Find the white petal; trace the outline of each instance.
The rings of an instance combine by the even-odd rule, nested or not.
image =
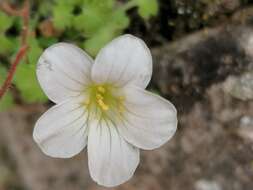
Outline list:
[[[64,158],[68,158],[73,156],[77,154],[86,146],[87,142],[87,113],[84,107],[79,103],[80,101],[73,100],[69,100],[65,102],[55,106],[50,109],[40,117],[35,126],[33,133],[33,137],[35,141],[39,146],[44,153],[52,157]]]
[[[143,88],[147,86],[151,78],[152,72],[152,59],[150,51],[144,42],[140,39],[131,35],[124,35],[115,39],[102,49],[99,53],[92,68],[92,78],[95,82],[100,83],[111,83],[118,86],[122,86],[128,84],[133,84]]]
[[[58,103],[63,101],[67,98],[73,96],[79,95],[80,93],[90,81],[90,77],[91,68],[93,60],[81,49],[71,44],[65,43],[58,43],[50,47],[45,50],[39,59],[37,67],[37,77],[40,84],[45,93],[53,102]]]
[[[139,162],[139,150],[126,142],[119,134],[115,126],[107,121],[102,120],[96,124],[92,124],[89,129],[88,144],[88,158],[90,174],[94,181],[101,185],[108,187],[116,186],[130,179],[133,175],[136,169]]]
[[[121,135],[130,143],[139,148],[144,149],[153,149],[158,147],[162,145],[170,139],[174,134],[177,128],[177,112],[173,104],[157,95],[151,93],[145,90],[141,89],[137,87],[127,87],[125,90],[126,101],[125,102],[124,120],[121,125],[118,126]]]

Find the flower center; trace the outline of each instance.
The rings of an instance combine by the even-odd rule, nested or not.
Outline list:
[[[124,106],[123,104],[125,99],[121,92],[120,94],[120,89],[109,84],[103,84],[101,85],[93,84],[89,86],[87,90],[88,94],[87,98],[85,101],[85,105],[86,105],[89,112],[95,114],[100,117],[108,117],[112,114],[117,115],[122,115],[123,109],[124,111]]]

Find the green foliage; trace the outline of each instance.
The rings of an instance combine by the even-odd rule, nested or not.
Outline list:
[[[12,17],[8,16],[2,12],[0,12],[0,33],[3,33],[12,26],[13,22],[14,19]]]
[[[157,0],[136,0],[136,2],[139,8],[138,7],[138,12],[144,19],[148,19],[152,16],[153,16],[157,15],[158,11],[158,4]]]
[[[14,19],[12,17],[8,16],[2,12],[0,12],[0,45],[1,43],[0,49],[0,53],[1,55],[5,55],[9,53],[12,53],[15,48],[15,39],[11,37],[6,36],[6,32],[12,25],[14,23]]]
[[[7,92],[1,100],[0,103],[0,112],[3,111],[5,111],[11,108],[14,104],[13,98],[10,92]]]
[[[35,65],[33,64],[24,64],[18,66],[17,72],[14,79],[14,84],[17,86],[21,93],[21,96],[25,102],[29,103],[38,102],[45,102],[47,99],[45,95],[43,93],[38,83],[36,78]]]
[[[133,0],[119,6],[117,6],[116,0],[81,0],[69,1],[63,0],[57,2],[53,8],[53,22],[56,28],[60,30],[66,30],[72,28],[78,32],[82,37],[86,38],[86,40],[83,47],[92,55],[94,56],[98,53],[99,49],[105,45],[109,41],[116,36],[122,33],[124,29],[128,27],[130,22],[126,11],[136,6],[138,7],[138,12],[144,19],[148,19],[152,16],[157,15],[158,7],[157,0]],[[80,9],[78,13],[75,13],[75,11],[78,7]]]
[[[92,55],[96,55],[99,49],[102,47],[115,36],[114,31],[113,32],[112,28],[108,27],[109,28],[103,28],[96,33],[94,35],[92,38],[90,38],[84,42],[84,49],[90,53]]]
[[[97,8],[93,6],[88,6],[90,7],[84,7],[82,13],[76,16],[73,23],[73,27],[78,30],[82,32],[84,32],[84,34],[86,37],[90,37],[91,36],[103,26],[108,19],[108,15],[106,14],[104,14],[104,12]]]
[[[105,10],[101,10],[97,9],[96,11],[98,12],[92,11],[91,12],[92,8],[89,10],[85,10],[83,14],[81,14],[79,18],[78,16],[75,25],[76,29],[79,29],[88,38],[84,43],[84,47],[86,51],[87,51],[92,55],[96,55],[97,53],[101,48],[102,47],[116,36],[120,34],[129,24],[129,19],[125,13],[126,12],[120,11],[114,11],[113,13],[112,7],[108,7],[106,8],[110,9],[105,12],[102,12]],[[88,20],[91,22],[86,22],[84,21]],[[85,23],[86,24],[81,24],[81,23]],[[110,12],[110,14],[107,13]]]
[[[66,28],[71,27],[73,17],[72,13],[73,9],[73,7],[60,3],[57,4],[57,5],[53,7],[53,22],[56,28],[61,29],[59,30],[64,30]],[[61,2],[60,0],[59,2]]]
[[[35,38],[31,38],[29,42],[30,47],[32,47],[29,52],[27,56],[27,59],[24,59],[19,65],[16,72],[14,79],[14,83],[18,88],[20,90],[21,96],[25,102],[29,103],[38,102],[45,102],[47,99],[43,92],[42,91],[37,81],[36,76],[36,64],[38,59],[42,52],[42,48],[39,46],[38,42]]]
[[[58,40],[56,38],[50,37],[44,38],[46,37],[39,37],[41,38],[37,38],[38,42],[41,46],[41,47],[45,47],[46,48],[56,43],[57,43]]]
[[[157,0],[129,0],[124,2],[115,0],[52,0],[34,0],[31,13],[30,23],[29,50],[26,56],[18,66],[14,78],[13,82],[19,93],[21,100],[28,103],[39,102],[44,102],[48,100],[42,91],[36,79],[36,65],[39,57],[45,48],[59,41],[68,41],[79,45],[92,55],[95,56],[104,45],[123,32],[129,26],[130,22],[128,11],[133,8],[137,8],[138,12],[143,19],[148,19],[152,16],[156,16],[158,9]],[[7,68],[11,62],[20,46],[20,34],[22,30],[22,18],[9,16],[0,11],[0,54],[2,63],[0,65],[0,84],[5,77]],[[0,111],[9,107],[13,104],[12,94],[9,91],[0,102]]]
[[[13,98],[10,92],[7,92],[1,100],[0,103],[0,112],[3,111],[7,110],[12,107],[14,103]],[[4,80],[6,77],[7,72],[5,68],[4,67],[0,67],[0,85],[2,85],[4,81]]]
[[[7,37],[6,35],[2,34],[0,34],[0,54],[3,55],[9,54],[14,52],[16,45],[17,40],[14,38]]]
[[[30,49],[27,56],[28,60],[28,64],[31,65],[35,65],[37,62],[40,55],[42,54],[43,50],[40,46],[40,45],[36,39],[34,38],[30,38],[28,44],[29,42],[29,47],[33,47],[31,48]],[[25,63],[21,64],[23,65],[27,64]]]

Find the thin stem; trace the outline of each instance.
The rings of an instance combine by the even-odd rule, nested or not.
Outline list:
[[[26,44],[25,46],[21,47],[18,52],[12,65],[11,66],[10,70],[9,71],[6,79],[0,91],[0,100],[9,88],[11,84],[11,82],[14,76],[17,66],[25,55],[26,51],[27,51],[28,47]]]
[[[21,61],[22,59],[25,55],[28,49],[27,40],[29,33],[29,23],[30,7],[29,0],[26,0],[22,9],[20,10],[14,10],[10,5],[5,2],[0,5],[0,8],[5,12],[10,15],[15,16],[19,16],[22,18],[23,22],[23,26],[21,34],[21,46],[17,53],[15,58],[11,66],[7,75],[7,77],[2,86],[0,90],[0,101],[1,99],[7,91],[11,85],[11,83],[12,81],[18,65]]]
[[[18,10],[13,9],[10,5],[11,4],[7,3],[7,1],[4,1],[0,3],[0,9],[7,14],[11,16],[21,16],[20,11]]]
[[[22,12],[23,24],[22,32],[21,37],[21,44],[24,45],[27,43],[27,39],[29,34],[29,21],[30,11],[30,7],[29,0],[26,0],[24,4],[24,7]]]

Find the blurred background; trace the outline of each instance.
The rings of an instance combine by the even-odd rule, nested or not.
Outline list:
[[[87,163],[87,156],[85,151],[71,159],[54,159],[43,155],[32,139],[32,132],[34,124],[40,115],[52,105],[40,89],[35,76],[35,69],[38,58],[45,48],[59,41],[71,42],[81,47],[94,57],[100,48],[117,36],[126,33],[135,35],[143,39],[151,49],[154,65],[153,77],[148,89],[169,99],[178,108],[179,125],[178,130],[173,139],[160,148],[153,151],[142,151],[140,164],[133,178],[126,183],[114,189],[122,190],[253,190],[253,184],[253,4],[252,0],[90,0],[29,0],[25,1],[11,0],[0,0],[0,85],[4,83],[13,62],[20,51],[21,47],[29,47],[20,61],[15,71],[12,83],[8,91],[0,100],[0,190],[77,190],[82,189],[93,190],[104,189],[93,182],[89,175]]]

